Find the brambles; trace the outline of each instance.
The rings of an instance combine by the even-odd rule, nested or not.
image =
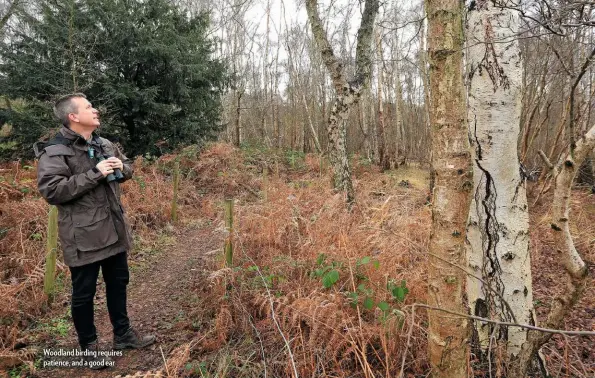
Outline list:
[[[359,259],[355,263],[355,269],[351,270],[347,268],[345,263],[335,261],[327,262],[327,254],[320,254],[316,261],[315,268],[311,273],[311,278],[322,278],[322,284],[325,289],[329,289],[335,286],[341,276],[350,277],[351,272],[352,286],[347,284],[338,289],[348,300],[350,306],[355,309],[359,306],[368,311],[374,311],[377,307],[380,311],[378,318],[383,325],[391,315],[398,315],[402,320],[403,314],[399,308],[401,303],[403,303],[409,291],[406,285],[406,281],[402,279],[399,285],[396,284],[394,279],[389,279],[385,288],[391,296],[388,300],[386,296],[387,293],[379,289],[379,285],[371,281],[365,271],[364,267],[370,265],[375,269],[380,269],[380,261],[374,260],[369,256],[365,256]],[[356,286],[354,290],[349,290],[344,287]]]

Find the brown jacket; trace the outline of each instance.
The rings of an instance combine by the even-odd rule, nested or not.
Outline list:
[[[36,152],[39,159],[37,173],[38,188],[42,196],[51,204],[57,206],[59,215],[58,228],[65,264],[71,267],[79,266],[99,261],[130,249],[132,245],[131,231],[126,219],[120,198],[120,185],[115,181],[108,183],[101,173],[95,167],[99,160],[89,158],[87,141],[80,135],[63,126],[60,133],[66,143],[50,145]],[[92,142],[96,150],[102,149],[105,154],[118,157],[124,164],[123,174],[126,180],[132,177],[133,170],[129,160],[107,139],[99,138],[99,144]]]

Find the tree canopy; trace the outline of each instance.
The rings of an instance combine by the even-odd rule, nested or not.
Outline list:
[[[100,112],[102,123],[101,134],[121,142],[130,155],[164,153],[182,145],[197,143],[215,137],[220,127],[221,96],[227,81],[226,64],[213,56],[215,41],[208,36],[209,18],[205,12],[193,18],[164,0],[43,0],[32,10],[18,14],[22,26],[0,44],[0,95],[4,100],[0,107],[0,124],[11,124],[11,130],[3,130],[4,139],[0,153],[4,158],[12,156],[24,157],[33,142],[59,124],[52,116],[51,107],[54,99],[66,93],[83,92]]]

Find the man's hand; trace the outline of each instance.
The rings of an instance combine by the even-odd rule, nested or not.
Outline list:
[[[96,167],[103,175],[105,177],[114,172],[113,165],[113,161],[108,160],[104,160],[100,162],[96,165]]]
[[[123,168],[123,163],[119,158],[115,157],[111,157],[106,160],[107,161],[111,163],[112,170],[113,169],[118,169],[122,170]]]

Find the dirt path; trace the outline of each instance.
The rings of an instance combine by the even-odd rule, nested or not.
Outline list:
[[[157,344],[142,350],[125,350],[122,357],[115,357],[115,367],[96,371],[86,368],[39,368],[35,377],[62,378],[67,376],[86,377],[105,377],[124,376],[140,371],[159,369],[163,364],[163,356],[168,356],[171,350],[192,338],[195,333],[195,327],[192,320],[188,315],[192,312],[192,306],[198,302],[198,288],[202,280],[201,275],[205,253],[217,249],[222,243],[221,238],[213,233],[212,227],[181,231],[175,235],[176,242],[162,252],[148,257],[140,268],[131,267],[131,278],[128,290],[128,312],[133,326],[143,334],[153,334],[157,336]],[[112,332],[105,302],[105,288],[102,280],[97,289],[95,313],[95,321],[102,350],[111,350]],[[77,346],[76,335],[72,327],[67,338],[60,340],[52,348],[61,348],[69,350]]]

